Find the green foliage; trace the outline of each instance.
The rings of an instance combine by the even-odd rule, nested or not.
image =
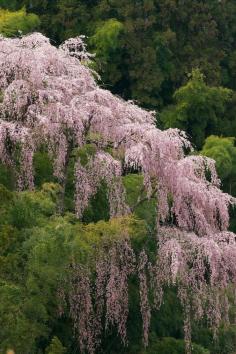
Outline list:
[[[149,230],[154,230],[155,226],[156,216],[156,205],[155,196],[148,200],[145,192],[143,186],[143,176],[136,174],[127,174],[123,179],[123,183],[126,189],[127,201],[128,204],[136,215],[141,219],[146,221]]]
[[[124,29],[123,24],[116,19],[109,19],[103,23],[98,26],[96,30],[94,35],[91,38],[91,44],[94,45],[96,54],[100,57],[98,58],[104,58],[104,60],[107,60],[112,53],[113,52],[117,49],[119,44],[118,40],[120,35]]]
[[[219,335],[219,339],[217,344],[216,342],[216,348],[213,349],[215,354],[225,354],[230,353],[234,354],[235,353],[236,339],[236,330],[235,325],[232,325],[227,328],[221,328]]]
[[[3,324],[0,337],[1,337],[0,349],[0,353],[5,354],[7,348],[13,348],[17,352],[28,354],[35,352],[35,341],[34,343],[35,336],[39,335],[40,331],[39,330],[40,325],[34,327],[34,323],[30,319],[26,317],[23,311],[24,306],[22,302],[24,299],[24,290],[19,286],[15,285],[5,282],[1,281],[0,286],[0,313],[1,323]],[[18,338],[22,338],[20,342]]]
[[[9,168],[5,166],[0,162],[0,184],[4,185],[7,188],[11,190],[14,189],[15,185],[15,178],[13,171]]]
[[[41,187],[45,182],[52,182],[56,179],[53,176],[53,168],[52,163],[48,155],[45,151],[41,150],[43,151],[37,151],[34,155],[34,162],[35,180],[35,184],[37,187]]]
[[[95,69],[105,76],[109,67],[109,72],[112,67],[112,75],[107,78],[110,81],[114,83],[121,79],[121,74],[119,70],[117,70],[116,64],[117,60],[120,56],[120,44],[122,36],[124,33],[124,26],[121,22],[116,19],[110,19],[98,24],[94,33],[89,42],[94,51],[96,55],[95,60]]]
[[[43,191],[33,192],[22,192],[16,194],[14,200],[13,205],[10,211],[10,216],[11,224],[19,229],[31,227],[35,225],[40,223],[42,218],[46,216],[49,217],[55,212],[56,208],[55,202],[50,198],[44,190]]]
[[[0,0],[0,8],[8,9],[13,10],[15,10],[16,9],[18,4],[18,0],[11,0],[9,3],[9,0]]]
[[[220,121],[222,118],[226,109],[226,104],[230,99],[232,94],[230,90],[220,87],[210,87],[205,83],[203,74],[197,69],[193,71],[187,84],[176,91],[174,97],[176,104],[165,109],[161,115],[161,119],[166,128],[172,127],[176,127],[186,131],[192,138],[194,144],[200,149],[206,137],[210,134],[217,134],[219,130]]]
[[[60,341],[57,337],[53,337],[53,338],[50,345],[46,351],[47,354],[62,354],[66,353],[66,349],[63,346]]]
[[[168,337],[163,337],[162,339],[158,339],[154,337],[155,339],[154,341],[153,337],[150,346],[143,354],[157,354],[155,353],[162,354],[183,354],[185,351],[185,344],[183,340],[178,340],[174,338]],[[210,354],[210,352],[206,349],[205,349],[201,346],[196,344],[192,344],[192,353],[195,354]]]
[[[223,138],[216,136],[209,136],[206,140],[204,144],[202,149],[201,154],[212,158],[216,161],[216,165],[220,178],[224,179],[228,177],[232,173],[233,165],[236,161],[236,149],[234,145],[235,138]]]
[[[39,27],[40,23],[40,21],[37,15],[33,14],[27,14],[25,8],[22,9],[14,12],[7,11],[9,10],[0,9],[0,33],[4,35],[4,36],[11,37],[17,35],[21,34],[19,33],[25,34],[29,32],[31,32],[35,30]]]
[[[94,145],[92,144],[86,144],[77,151],[75,151],[75,156],[80,159],[80,163],[84,166],[88,163],[90,157],[94,155],[96,153],[96,149]]]
[[[11,192],[4,187],[4,186],[0,184],[0,198],[1,202],[0,207],[0,224],[3,224],[7,222],[7,218],[9,210],[10,207],[13,200],[13,196]]]
[[[206,140],[200,153],[215,160],[216,164],[217,171],[223,183],[223,187],[231,193],[231,194],[236,192],[236,155],[235,138],[226,138],[215,136],[209,136]]]
[[[69,38],[74,37],[78,35],[87,33],[87,28],[90,24],[89,21],[91,21],[91,14],[89,1],[73,0],[62,0],[55,2],[49,1],[45,1],[45,11],[41,10],[43,12],[42,19],[48,32],[49,30],[52,37],[61,42]],[[36,5],[39,9],[41,1],[36,1]],[[53,16],[50,16],[50,13],[53,13]],[[53,26],[51,26],[51,21],[53,22]]]
[[[1,200],[1,209],[5,213],[0,220],[0,265],[1,269],[0,282],[0,322],[5,324],[0,332],[0,352],[5,354],[6,348],[12,348],[18,353],[35,354],[48,349],[48,353],[64,353],[64,346],[71,348],[72,344],[70,339],[72,336],[70,323],[61,323],[57,314],[58,302],[57,291],[66,274],[69,265],[73,262],[82,264],[93,272],[95,268],[95,256],[111,245],[114,240],[130,235],[134,247],[138,250],[146,234],[145,224],[131,216],[124,218],[117,218],[106,222],[102,220],[97,223],[92,223],[85,225],[78,221],[73,214],[66,213],[64,217],[57,215],[56,207],[59,190],[57,185],[50,183],[45,183],[40,190],[29,192],[11,192],[2,186],[0,190]],[[51,334],[58,337],[50,342]]]
[[[86,223],[92,222],[96,222],[100,220],[109,220],[109,211],[110,213],[109,207],[109,203],[107,195],[107,188],[106,183],[102,182],[100,187],[96,193],[91,199],[89,203],[89,205],[86,209],[83,216],[83,221]]]
[[[216,168],[219,176],[222,182],[222,189],[226,192],[236,197],[236,155],[235,138],[233,137],[226,138],[215,136],[210,136],[206,139],[200,154],[211,158],[216,161]],[[236,228],[236,210],[234,207],[231,211],[231,230],[235,232]]]
[[[203,346],[207,348],[212,354],[234,354],[235,352],[236,338],[236,330],[235,325],[230,325],[226,326],[222,325],[217,333],[217,335],[216,339],[212,339],[212,334],[210,331],[203,327],[199,327],[195,329],[195,332],[193,340],[202,343]]]

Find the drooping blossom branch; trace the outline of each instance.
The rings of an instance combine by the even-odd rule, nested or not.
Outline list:
[[[191,320],[200,321],[204,316],[215,334],[222,320],[226,318],[229,309],[226,289],[229,284],[236,284],[236,269],[234,260],[236,256],[236,241],[235,234],[228,232],[221,232],[203,237],[198,236],[192,232],[187,232],[174,227],[163,227],[159,229],[160,238],[156,264],[152,269],[152,274],[155,281],[155,289],[159,290],[156,294],[157,298],[156,303],[160,302],[159,291],[166,286],[177,286],[179,299],[183,308],[184,320],[184,329],[187,353],[191,353]]]
[[[69,304],[70,316],[73,322],[74,333],[76,338],[78,339],[79,345],[81,352],[86,352],[87,350],[90,354],[94,354],[96,345],[95,340],[94,315],[94,311],[92,302],[91,285],[89,277],[86,270],[79,265],[73,265],[73,269],[70,273],[69,292]]]
[[[139,283],[140,303],[140,307],[142,316],[143,326],[143,341],[145,348],[148,344],[148,339],[149,331],[151,316],[151,311],[148,296],[149,292],[148,292],[147,271],[148,259],[146,254],[144,250],[140,253],[139,260],[138,269]]]
[[[120,162],[116,160],[109,154],[99,150],[89,161],[85,167],[81,165],[80,161],[77,162],[75,170],[76,182],[76,212],[78,217],[82,216],[84,209],[88,206],[90,198],[96,193],[101,181],[105,181],[108,188],[108,197],[110,208],[110,213],[111,217],[123,215],[127,214],[129,210],[125,202],[125,192],[121,178],[122,171]]]
[[[65,314],[65,307],[69,307],[69,315],[72,320],[75,338],[77,338],[81,352],[87,352],[93,354],[100,345],[103,332],[110,330],[111,327],[115,327],[123,343],[127,345],[127,322],[129,311],[129,291],[128,291],[130,276],[135,273],[136,259],[128,236],[123,238],[117,239],[107,250],[107,244],[97,256],[95,266],[96,279],[92,279],[89,267],[73,263],[69,268],[65,284],[61,283],[57,293],[59,300],[59,315]]]
[[[108,279],[106,287],[106,329],[111,325],[117,327],[117,330],[122,339],[123,343],[126,344],[127,340],[126,328],[129,309],[128,300],[128,284],[129,276],[134,273],[135,267],[135,255],[127,239],[120,242],[116,242],[109,252],[108,269]]]

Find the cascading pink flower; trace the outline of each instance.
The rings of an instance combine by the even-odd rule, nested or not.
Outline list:
[[[140,297],[140,307],[142,316],[143,324],[143,341],[145,348],[148,344],[148,338],[150,325],[151,315],[151,310],[148,297],[149,291],[148,293],[148,289],[147,270],[148,258],[144,250],[140,254],[139,258],[138,271],[140,287],[139,289]]]

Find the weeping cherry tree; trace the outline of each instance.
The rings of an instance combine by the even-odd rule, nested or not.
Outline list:
[[[66,184],[68,164],[73,150],[82,148],[90,142],[96,148],[85,165],[78,156],[74,169],[75,189],[75,213],[80,219],[102,182],[106,184],[111,218],[126,215],[132,212],[126,203],[125,189],[122,182],[122,176],[129,171],[142,174],[147,198],[156,198],[156,234],[157,251],[155,263],[151,262],[145,249],[138,255],[133,251],[128,232],[124,234],[105,251],[96,255],[95,281],[86,269],[75,263],[67,284],[68,298],[64,291],[60,290],[61,299],[68,304],[70,315],[81,352],[95,353],[100,344],[102,332],[110,327],[115,327],[123,342],[127,343],[127,320],[129,311],[128,290],[129,278],[135,274],[139,280],[140,310],[143,321],[143,342],[147,346],[152,309],[161,307],[164,289],[168,286],[177,288],[176,293],[183,309],[186,352],[191,354],[191,321],[206,319],[215,334],[222,319],[227,317],[229,307],[226,288],[236,286],[236,236],[228,231],[229,221],[229,206],[236,204],[233,198],[219,189],[220,183],[215,168],[215,162],[209,158],[189,154],[191,146],[184,133],[176,129],[160,130],[155,127],[155,113],[141,109],[132,102],[127,102],[105,90],[98,87],[95,74],[87,64],[91,60],[81,37],[68,40],[58,48],[51,45],[48,39],[38,33],[13,39],[0,38],[0,161],[14,170],[19,190],[34,188],[33,157],[43,144],[53,162],[54,174],[64,190]]]

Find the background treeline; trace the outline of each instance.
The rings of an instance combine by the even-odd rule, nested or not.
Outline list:
[[[124,98],[136,100],[143,106],[157,111],[157,125],[162,128],[175,127],[183,129],[188,133],[197,153],[201,153],[215,159],[224,190],[236,195],[236,38],[236,0],[207,0],[203,1],[185,0],[17,0],[0,0],[0,32],[7,36],[17,36],[36,30],[45,33],[56,45],[68,38],[81,34],[87,35],[88,50],[96,53],[93,65],[101,76],[103,86]],[[36,187],[35,192],[15,192],[14,179],[10,171],[0,166],[0,334],[0,354],[13,345],[17,354],[65,354],[79,353],[76,344],[72,339],[70,319],[65,316],[61,318],[57,315],[58,302],[56,296],[57,286],[66,263],[75,256],[83,262],[89,262],[93,258],[94,244],[98,247],[109,235],[118,236],[125,224],[133,235],[133,242],[138,252],[145,237],[149,240],[146,246],[152,255],[155,238],[155,211],[152,201],[143,203],[135,210],[134,219],[127,220],[108,221],[108,202],[102,189],[95,196],[85,214],[83,223],[76,220],[73,214],[73,160],[69,174],[65,200],[66,204],[64,216],[59,215],[57,209],[59,189],[52,175],[52,165],[43,151],[35,157]],[[112,333],[103,341],[102,354],[153,354],[184,354],[181,312],[173,289],[167,292],[164,305],[158,313],[153,316],[149,349],[144,350],[141,340],[141,320],[138,308],[138,290],[134,280],[131,289],[129,329],[129,347],[123,349],[118,338]],[[200,323],[193,330],[193,354],[234,354],[236,346],[236,325],[222,326],[216,343],[206,327],[206,323]],[[140,177],[136,175],[129,175],[124,178],[129,205],[135,205],[142,189]],[[89,148],[78,153],[87,155]],[[232,228],[235,229],[234,218],[232,213]]]
[[[144,105],[159,109],[172,102],[172,97],[176,89],[186,82],[188,73],[194,68],[199,68],[206,77],[206,83],[215,86],[223,85],[231,89],[236,89],[235,77],[236,43],[236,4],[234,0],[209,0],[203,1],[181,0],[141,0],[137,1],[115,0],[17,0],[13,1],[1,0],[0,6],[13,9],[21,9],[24,5],[28,12],[37,14],[41,22],[40,30],[57,43],[61,42],[70,37],[80,34],[87,34],[89,46],[97,53],[96,62],[104,83],[115,92],[129,98],[136,99]]]

